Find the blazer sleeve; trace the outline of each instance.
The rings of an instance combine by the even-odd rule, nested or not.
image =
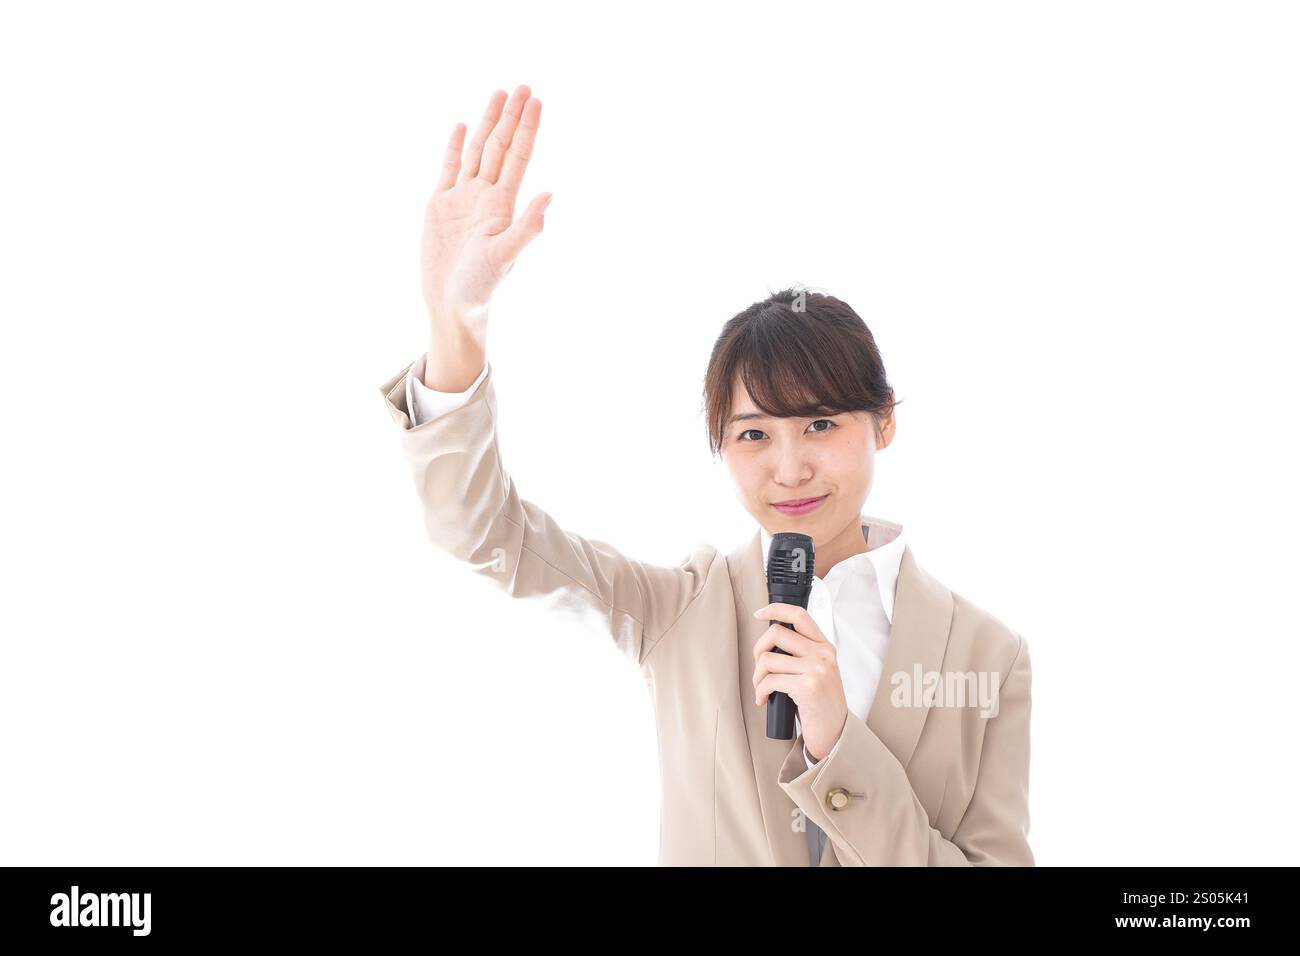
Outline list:
[[[865,722],[850,712],[841,736],[830,752],[810,769],[805,768],[801,742],[789,754],[779,774],[780,785],[808,817],[827,833],[842,866],[1034,866],[1034,858],[1028,843],[1029,826],[1028,787],[1030,745],[1031,673],[1027,643],[1020,635],[1016,655],[999,688],[997,715],[989,717],[982,744],[975,788],[965,813],[949,840],[929,824],[928,814],[915,794],[902,764]],[[849,794],[846,806],[833,811],[827,801],[828,792],[841,787]]]
[[[620,652],[640,666],[702,590],[718,551],[708,544],[699,544],[675,566],[656,565],[630,558],[606,542],[580,536],[561,527],[541,506],[521,497],[498,449],[496,398],[490,361],[465,402],[414,426],[410,415],[406,377],[417,363],[413,362],[379,388],[394,422],[400,427],[400,440],[421,504],[428,540],[515,598],[546,599],[548,604],[596,618],[610,634]]]

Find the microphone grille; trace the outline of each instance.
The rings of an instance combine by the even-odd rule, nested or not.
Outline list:
[[[775,535],[771,543],[767,563],[768,579],[775,582],[785,581],[793,585],[811,581],[815,568],[815,553],[811,537],[803,534],[786,532]]]

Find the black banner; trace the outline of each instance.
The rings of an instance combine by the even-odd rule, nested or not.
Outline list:
[[[174,868],[7,868],[0,906],[0,925],[7,940],[56,945],[75,939],[91,945],[276,941],[373,944],[423,938],[431,944],[460,942],[467,933],[553,926],[567,917],[569,930],[638,918],[669,928],[697,919],[711,926],[735,920],[746,935],[833,925],[894,935],[916,933],[918,946],[936,939],[964,938],[985,944],[1019,930],[1043,930],[1069,939],[1132,938],[1146,942],[1204,939],[1230,946],[1261,932],[1285,932],[1283,884],[1294,884],[1293,868],[1203,868],[852,869],[841,868],[695,869],[478,868],[178,867]]]

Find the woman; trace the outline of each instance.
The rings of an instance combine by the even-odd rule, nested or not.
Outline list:
[[[747,308],[726,324],[710,358],[704,391],[710,446],[724,458],[743,505],[760,526],[746,542],[725,555],[701,543],[675,567],[648,564],[562,529],[540,506],[520,497],[497,452],[495,393],[485,347],[488,301],[524,246],[541,231],[549,194],[539,194],[516,220],[515,201],[539,126],[541,104],[523,84],[509,97],[497,90],[467,149],[464,124],[456,124],[426,217],[422,246],[423,292],[432,323],[429,352],[381,386],[412,468],[430,540],[516,597],[558,596],[600,615],[620,649],[641,668],[654,704],[662,774],[660,865],[1030,865],[1028,798],[1030,658],[1021,636],[919,568],[897,525],[861,513],[872,484],[875,452],[893,440],[895,401],[871,333],[851,308],[833,297],[789,290]],[[773,533],[799,531],[814,539],[816,577],[808,608],[767,601],[765,560]],[[764,706],[777,690],[789,694],[799,712],[793,741],[767,738]]]

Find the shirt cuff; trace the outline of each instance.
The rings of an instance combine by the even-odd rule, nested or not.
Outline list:
[[[406,381],[407,407],[412,427],[454,410],[467,402],[470,396],[480,384],[487,373],[486,363],[473,383],[462,392],[445,392],[432,389],[422,383],[427,361],[427,352],[421,355],[413,365]]]
[[[819,762],[812,759],[807,748],[805,743],[802,748],[806,765],[810,769]],[[802,736],[802,729],[796,713],[795,722],[795,726],[796,736]]]

